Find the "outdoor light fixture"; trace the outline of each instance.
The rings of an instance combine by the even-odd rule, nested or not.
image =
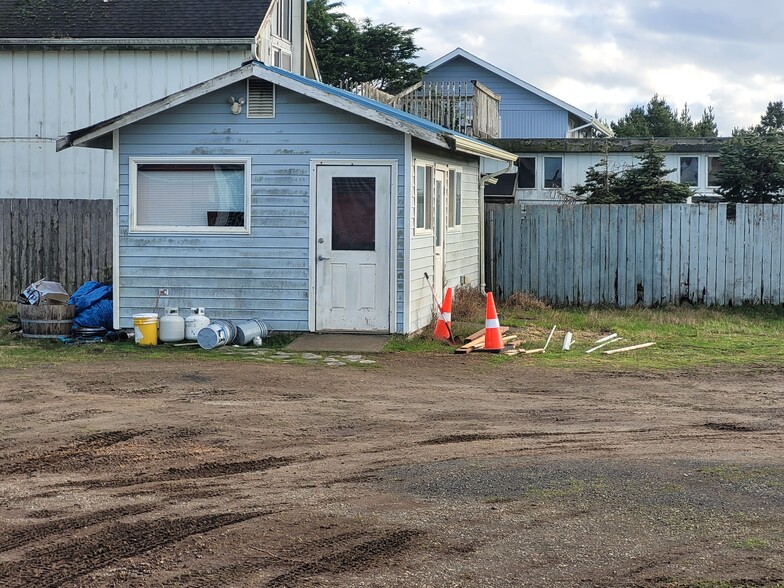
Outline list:
[[[232,114],[237,115],[241,114],[242,110],[242,106],[243,106],[245,102],[245,98],[241,97],[237,99],[232,96],[228,98],[228,103],[231,104],[231,110]]]

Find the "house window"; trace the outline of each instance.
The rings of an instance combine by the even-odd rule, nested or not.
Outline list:
[[[563,159],[560,157],[544,157],[544,188],[562,188],[562,173]]]
[[[718,174],[721,170],[721,165],[719,156],[708,156],[708,187],[716,187],[720,185]]]
[[[275,14],[272,20],[272,34],[286,41],[292,41],[292,0],[278,0]]]
[[[415,188],[416,198],[416,218],[415,229],[431,231],[433,227],[433,167],[428,165],[416,165],[416,184]]]
[[[517,162],[518,170],[518,188],[525,189],[532,189],[536,188],[536,176],[535,172],[536,164],[536,157],[520,157]]]
[[[449,175],[448,217],[448,228],[454,228],[459,227],[462,222],[462,172],[455,170],[450,170]]]
[[[282,49],[278,48],[273,48],[272,52],[273,58],[273,66],[283,69],[287,71],[292,71],[292,57],[291,53]]]
[[[217,158],[213,159],[179,158],[172,159],[132,158],[130,162],[130,203],[131,231],[156,232],[250,233],[250,158],[232,159]]]
[[[690,156],[686,157],[679,157],[679,163],[680,183],[690,186],[698,186],[698,157],[694,156]]]

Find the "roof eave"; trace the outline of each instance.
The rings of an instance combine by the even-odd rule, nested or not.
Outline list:
[[[252,63],[248,63],[240,67],[210,79],[128,112],[87,127],[71,132],[64,136],[59,137],[56,144],[56,151],[60,151],[72,146],[107,148],[100,138],[122,127],[193,99],[230,84],[246,79],[249,71],[252,67]]]
[[[17,49],[39,49],[43,48],[64,49],[78,49],[82,48],[101,49],[113,48],[142,49],[158,49],[190,47],[198,46],[206,48],[213,47],[246,48],[251,46],[254,41],[254,37],[221,38],[0,38],[0,49],[6,50]]]
[[[486,143],[477,141],[470,138],[457,135],[451,135],[446,138],[451,148],[456,151],[476,156],[493,159],[509,163],[513,163],[517,161],[518,157],[517,155],[502,149]]]

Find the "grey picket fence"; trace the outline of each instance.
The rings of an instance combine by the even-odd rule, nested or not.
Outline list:
[[[610,305],[628,307],[640,304],[648,307],[686,302],[709,305],[784,304],[784,273],[782,269],[784,242],[784,207],[775,204],[744,205],[721,204],[581,205],[486,204],[486,277],[488,286],[499,299],[517,292],[525,292],[557,305]]]
[[[0,300],[13,301],[21,291],[31,283],[43,278],[59,282],[71,293],[86,280],[109,280],[112,272],[112,236],[113,224],[112,202],[108,200],[48,199],[0,199]]]

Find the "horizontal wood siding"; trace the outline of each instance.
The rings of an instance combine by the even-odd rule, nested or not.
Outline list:
[[[605,304],[628,307],[640,304],[648,307],[686,302],[715,306],[784,303],[784,286],[782,274],[782,249],[784,245],[784,216],[780,205],[730,205],[724,204],[555,206],[547,205],[488,204],[486,218],[488,242],[486,257],[488,283],[498,297],[503,298],[515,292],[525,292],[558,305],[594,305]]]
[[[164,303],[182,308],[204,306],[211,317],[235,318],[260,317],[277,330],[307,331],[309,302],[310,160],[329,159],[352,160],[374,159],[397,160],[399,169],[397,202],[398,222],[395,234],[403,236],[404,146],[402,134],[278,87],[275,119],[250,119],[230,114],[227,96],[245,96],[245,83],[223,89],[127,127],[120,132],[120,286],[122,326],[130,326],[132,313],[148,311],[155,305],[158,288],[169,288],[171,296]],[[252,230],[250,235],[129,234],[129,156],[243,156],[252,158]],[[403,290],[399,290],[397,312],[397,331],[403,328]],[[397,257],[402,260],[404,239],[397,238]]]
[[[480,246],[479,223],[479,164],[476,158],[462,157],[419,146],[414,151],[414,158],[459,170],[462,174],[462,226],[450,229],[446,228],[447,220],[445,216],[444,274],[445,286],[455,288],[460,285],[462,276],[468,276],[472,284],[479,285]],[[416,331],[430,324],[435,309],[432,292],[424,277],[426,271],[432,281],[435,274],[434,233],[415,231],[415,195],[412,189],[410,214],[411,240],[409,297],[410,301],[410,331]],[[412,174],[412,187],[416,183]],[[439,286],[434,284],[437,292]]]
[[[564,109],[508,80],[489,71],[461,57],[457,57],[426,73],[425,80],[448,82],[477,80],[501,96],[500,110],[501,114],[501,137],[512,138],[564,138],[568,130],[568,115]]]
[[[40,279],[60,282],[69,293],[73,292],[87,280],[111,280],[112,266],[112,201],[19,199],[0,199],[0,300],[11,301],[27,286]]]
[[[101,121],[218,75],[238,66],[249,57],[249,51],[210,50],[124,51],[78,50],[36,51],[21,50],[0,52],[0,105],[0,198],[72,198],[111,199],[114,191],[111,153],[102,150],[72,149],[59,153],[55,151],[56,138],[69,132]]]

